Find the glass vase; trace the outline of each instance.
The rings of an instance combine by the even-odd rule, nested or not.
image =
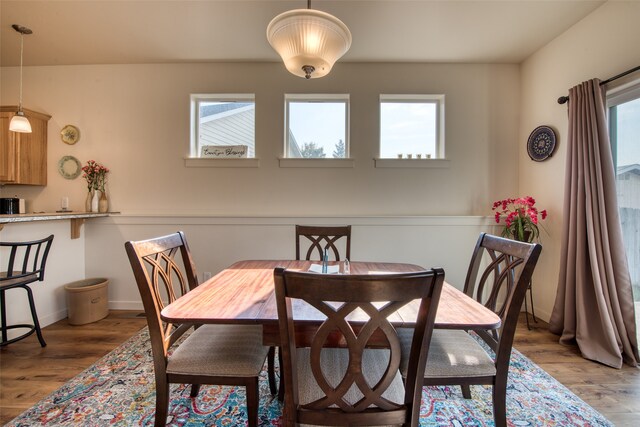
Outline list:
[[[91,212],[93,212],[97,213],[99,209],[99,192],[98,190],[94,190],[94,191],[91,203]]]
[[[101,191],[99,202],[98,210],[100,213],[104,213],[108,212],[109,207],[108,200],[106,193],[106,191]]]
[[[92,202],[93,195],[93,191],[91,189],[89,192],[88,190],[87,196],[85,202],[85,211],[87,212],[91,212]]]

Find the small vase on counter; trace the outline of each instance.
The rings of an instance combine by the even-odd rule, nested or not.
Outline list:
[[[91,212],[93,195],[93,191],[88,191],[87,196],[85,202],[85,211],[87,212]]]
[[[91,203],[91,212],[93,212],[97,213],[99,210],[99,190],[94,190],[94,191]]]
[[[104,213],[108,212],[109,208],[107,194],[106,196],[106,191],[101,191],[101,194],[99,200],[98,206],[98,210],[100,213]]]

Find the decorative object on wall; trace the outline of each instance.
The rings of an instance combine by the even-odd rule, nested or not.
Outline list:
[[[58,170],[61,175],[66,179],[74,179],[78,177],[82,171],[81,164],[78,159],[72,156],[63,156],[58,163]]]
[[[106,176],[109,171],[109,169],[93,160],[89,160],[86,165],[82,167],[83,177],[87,182],[88,194],[85,207],[87,211],[96,212],[108,212],[108,200],[106,194]],[[100,210],[100,200],[104,195],[104,200],[102,203],[102,210]],[[91,199],[89,199],[89,194],[91,195]]]
[[[78,128],[72,125],[66,125],[61,131],[61,138],[64,143],[71,145],[75,144],[80,138],[80,132]]]
[[[547,210],[538,211],[535,205],[535,199],[529,196],[518,198],[510,198],[494,202],[492,208],[495,212],[495,221],[499,224],[503,215],[505,221],[502,236],[516,240],[526,242],[531,242],[537,239],[539,235],[538,221],[539,223],[538,214],[543,221],[547,216]]]
[[[556,146],[556,135],[553,129],[548,126],[539,126],[533,130],[528,139],[527,144],[527,151],[531,159],[535,161],[541,161],[545,160],[553,154]]]
[[[281,56],[288,71],[295,75],[308,79],[323,77],[331,71],[333,64],[349,50],[352,42],[352,36],[347,26],[340,20],[334,16],[325,12],[311,9],[311,0],[307,1],[307,9],[297,9],[288,11],[278,15],[270,22],[267,28],[267,39],[276,52]]]
[[[23,45],[24,35],[32,34],[32,30],[17,24],[13,24],[11,27],[21,35],[20,65],[20,74],[19,97],[19,103],[18,110],[15,115],[11,118],[9,129],[11,131],[23,133],[31,133],[32,131],[31,125],[27,118],[26,118],[22,109],[22,90],[23,86],[22,82],[23,66]]]

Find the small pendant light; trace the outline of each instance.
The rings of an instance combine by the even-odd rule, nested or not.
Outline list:
[[[17,24],[13,24],[12,28],[21,34],[20,66],[20,86],[19,105],[17,113],[12,118],[10,122],[9,129],[11,131],[23,133],[31,133],[32,130],[31,126],[22,109],[22,80],[23,58],[23,39],[25,34],[27,35],[32,34],[32,30]]]

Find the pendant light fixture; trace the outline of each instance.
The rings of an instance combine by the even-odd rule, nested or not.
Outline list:
[[[24,115],[22,108],[22,82],[23,60],[23,41],[24,35],[32,34],[32,30],[23,26],[15,24],[11,27],[21,34],[20,64],[20,70],[19,105],[17,113],[12,118],[9,125],[9,130],[11,131],[23,133],[31,133],[32,129],[28,120]]]
[[[348,28],[341,20],[330,14],[320,11],[311,9],[311,0],[307,1],[307,9],[291,10],[278,15],[270,22],[267,28],[267,39],[271,45],[281,57],[288,71],[295,75],[308,79],[323,77],[330,72],[334,63],[348,51],[351,45],[352,37]]]

